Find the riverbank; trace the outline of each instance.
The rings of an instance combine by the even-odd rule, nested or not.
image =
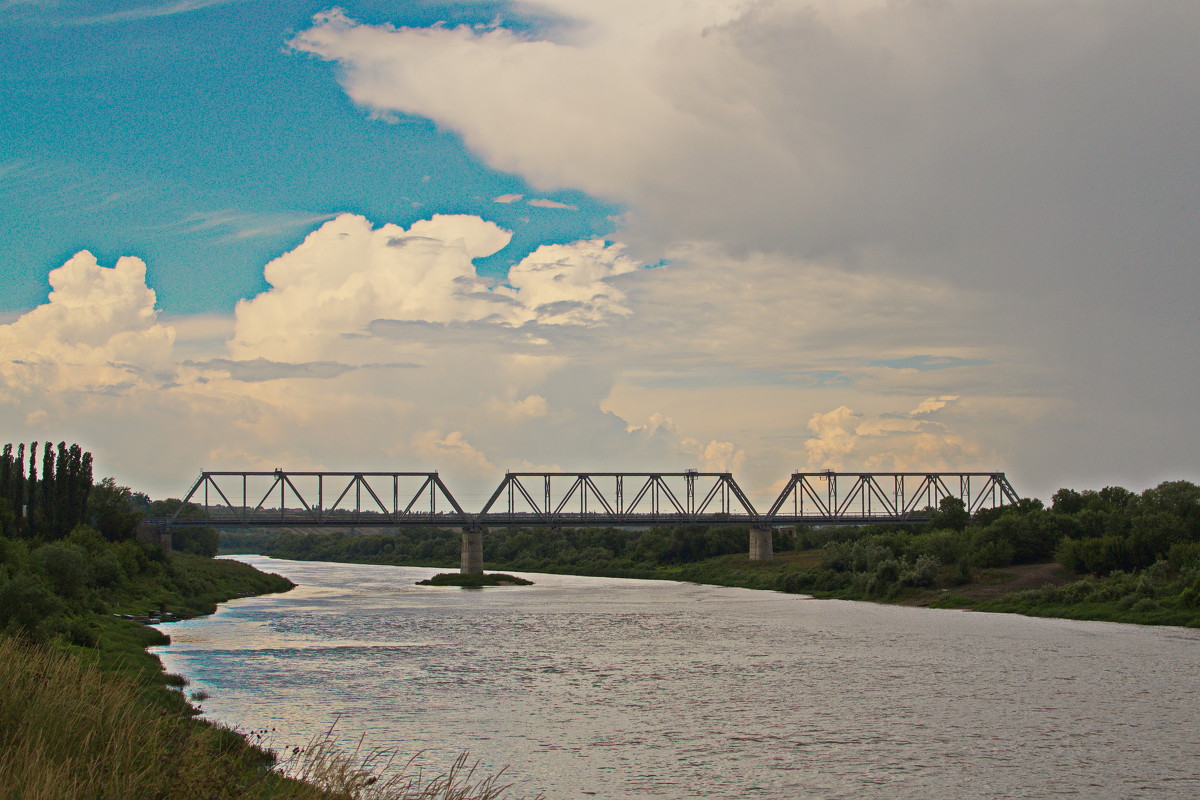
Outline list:
[[[238,561],[162,551],[133,542],[109,543],[90,535],[74,535],[63,545],[0,538],[0,786],[0,796],[17,800],[74,800],[195,797],[217,800],[499,800],[508,788],[495,776],[476,777],[464,755],[449,774],[425,775],[393,762],[391,753],[342,748],[332,730],[287,754],[281,764],[266,731],[241,733],[198,717],[202,693],[187,694],[185,678],[165,672],[158,658],[145,648],[168,644],[170,639],[145,622],[179,620],[213,613],[218,604],[235,598],[285,592],[294,587],[293,582]],[[89,556],[90,562],[74,559],[74,548]]]
[[[485,560],[485,571],[509,570],[585,576],[669,580],[812,595],[820,599],[841,599],[938,608],[950,608],[1032,616],[1200,628],[1200,593],[1194,573],[1163,562],[1156,567],[1129,573],[1118,571],[1104,576],[1078,575],[1056,562],[1045,561],[996,567],[973,567],[964,563],[937,564],[879,548],[867,563],[834,568],[826,547],[778,551],[769,562],[750,562],[745,551],[680,563],[557,563],[548,559],[532,566],[520,560]],[[303,547],[278,539],[284,546],[271,546],[271,538],[280,534],[254,536],[257,554],[290,559],[403,566],[454,567],[450,558],[414,559],[382,550],[370,553],[371,546],[390,537],[379,533],[361,536],[345,533],[305,534]],[[442,531],[437,534],[448,540],[457,538],[455,533]],[[242,552],[250,552],[241,533]]]
[[[0,796],[17,798],[96,798],[205,796],[215,798],[324,797],[273,771],[274,755],[231,730],[195,718],[198,712],[185,695],[185,679],[166,673],[146,648],[169,643],[169,638],[136,618],[183,618],[212,613],[218,603],[237,597],[286,591],[294,585],[280,576],[263,573],[241,563],[180,553],[164,554],[133,542],[116,544],[78,535],[70,545],[40,545],[19,540],[0,540],[4,570],[0,587],[5,603],[6,631],[0,638]],[[91,560],[77,561],[75,547]]]

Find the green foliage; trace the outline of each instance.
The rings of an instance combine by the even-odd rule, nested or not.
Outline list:
[[[8,634],[23,635],[35,640],[44,638],[67,607],[63,599],[57,596],[47,582],[39,574],[23,573],[0,582],[0,627]]]
[[[933,516],[929,527],[961,531],[970,523],[971,517],[963,500],[957,497],[947,496],[941,499],[937,510]]]
[[[92,488],[89,504],[89,518],[93,525],[110,541],[121,541],[135,538],[138,525],[143,517],[143,512],[138,510],[134,495],[130,488],[116,485],[114,478],[108,477]]]
[[[747,552],[749,535],[746,526],[721,526],[683,525],[634,530],[606,528],[523,530],[518,528],[490,530],[484,538],[484,562],[522,571],[565,572],[634,577],[648,576],[661,566],[690,563],[727,554]],[[429,528],[408,528],[386,533],[283,533],[223,532],[222,546],[226,552],[254,552],[291,559],[456,567],[462,553],[460,532]],[[792,539],[789,535],[775,537],[777,549]]]
[[[96,638],[94,615],[116,613],[148,615],[164,604],[179,617],[211,612],[217,603],[231,597],[287,590],[292,585],[281,577],[260,573],[243,564],[180,553],[166,558],[159,549],[134,541],[108,542],[93,529],[81,525],[63,540],[42,543],[25,539],[0,539],[0,630],[37,641],[59,638],[75,644],[91,642]]]
[[[77,546],[65,543],[53,543],[38,548],[36,555],[39,566],[55,593],[64,598],[75,598],[82,592],[88,582],[89,572],[83,550]]]
[[[26,450],[23,442],[14,450],[12,444],[5,444],[0,459],[0,537],[33,536],[51,539],[61,538],[85,519],[88,499],[92,485],[91,456],[74,443],[69,447],[62,441],[55,447],[49,442],[44,443],[40,456],[40,474],[38,469],[39,453],[38,442],[33,442],[28,451],[28,469],[26,469]]]
[[[177,551],[190,553],[201,556],[212,557],[218,554],[220,543],[220,535],[215,529],[208,527],[190,527],[188,528],[176,528],[172,533],[172,548]]]

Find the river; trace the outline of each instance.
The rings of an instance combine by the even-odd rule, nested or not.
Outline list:
[[[504,766],[519,792],[545,792],[548,800],[729,798],[816,799],[1115,798],[1200,798],[1200,631],[829,601],[776,593],[665,582],[527,574],[537,585],[469,590],[413,585],[439,570],[289,561],[239,555],[259,569],[281,573],[300,585],[290,593],[231,601],[209,617],[161,626],[173,643],[157,650],[165,665],[211,696],[202,703],[206,715],[244,731],[269,729],[275,747],[287,749],[334,725],[347,740],[414,753],[423,750],[426,769],[441,769],[464,749],[489,772]]]

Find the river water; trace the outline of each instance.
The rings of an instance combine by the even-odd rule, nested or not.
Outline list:
[[[261,569],[281,573],[300,585],[287,594],[232,601],[210,617],[162,626],[174,641],[158,651],[168,670],[182,674],[211,696],[202,703],[206,715],[244,731],[273,729],[273,745],[287,749],[334,724],[346,739],[423,755],[426,769],[442,769],[463,749],[488,772],[505,766],[516,790],[557,800],[600,797],[615,800],[706,798],[855,798],[1200,798],[1200,631],[815,600],[793,595],[663,582],[528,574],[537,585],[470,590],[414,586],[434,569],[285,561],[256,556],[238,556]]]

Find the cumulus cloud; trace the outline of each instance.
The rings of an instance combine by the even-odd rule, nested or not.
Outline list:
[[[508,330],[527,324],[592,324],[612,315],[627,314],[622,293],[609,280],[637,268],[637,263],[621,254],[621,247],[596,240],[540,247],[512,268],[501,286],[477,275],[472,260],[493,254],[508,243],[512,234],[478,217],[438,215],[405,228],[388,223],[375,229],[364,217],[346,214],[328,222],[309,235],[299,247],[267,264],[264,274],[272,288],[238,304],[232,354],[238,358],[264,357],[281,361],[315,360],[343,353],[350,359],[371,352],[368,346],[348,342],[369,337],[390,323],[415,323],[421,326],[491,326]]]
[[[146,266],[139,258],[123,257],[111,268],[100,266],[92,254],[84,250],[48,275],[52,288],[47,303],[0,327],[0,390],[11,396],[39,390],[122,391],[154,381],[153,373],[168,364],[174,338],[174,329],[158,323],[154,292],[145,286]]]
[[[467,441],[461,431],[453,431],[444,436],[438,431],[424,431],[414,437],[414,452],[434,463],[446,465],[447,470],[460,470],[470,477],[485,478],[494,478],[498,473],[497,469],[480,450]]]
[[[993,454],[984,452],[978,443],[951,432],[942,424],[932,421],[920,421],[916,418],[945,407],[954,398],[933,398],[923,401],[914,411],[902,416],[879,415],[868,416],[844,406],[813,415],[806,424],[814,436],[805,443],[808,469],[844,469],[849,463],[862,470],[882,471],[978,470],[982,461]]]

